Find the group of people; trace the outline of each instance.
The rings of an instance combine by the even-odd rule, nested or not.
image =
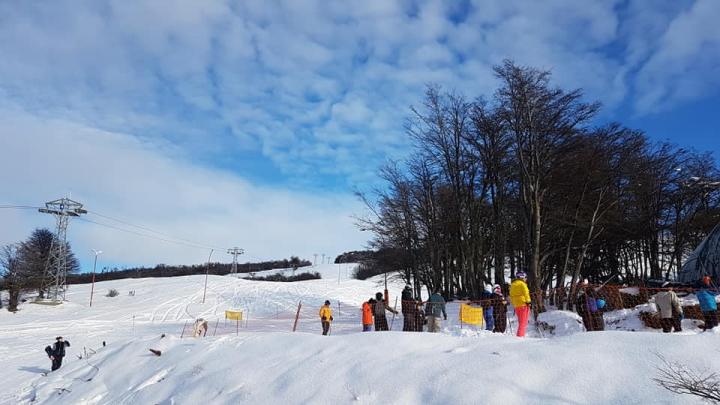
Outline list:
[[[425,303],[414,297],[411,285],[406,285],[401,295],[402,300],[401,309],[403,317],[403,331],[410,332],[423,332],[427,324],[427,331],[432,333],[440,331],[442,327],[442,320],[447,320],[446,301],[438,291],[433,292]],[[507,327],[507,302],[504,296],[500,284],[485,289],[481,297],[480,304],[483,309],[483,315],[486,329],[498,333],[504,333]],[[375,296],[362,304],[362,332],[374,331],[389,331],[389,327],[386,313],[398,314],[397,310],[389,306],[382,293],[378,292]],[[510,299],[523,326],[518,328],[518,336],[524,336],[529,312],[530,298],[524,273],[518,272],[518,279],[510,286]],[[329,335],[330,325],[333,320],[330,301],[325,301],[319,312],[323,335]]]
[[[657,293],[654,298],[655,305],[657,306],[661,321],[661,326],[664,333],[677,332],[682,331],[682,320],[684,317],[684,312],[679,298],[675,291],[671,287],[666,290]],[[701,311],[703,315],[704,321],[702,327],[704,331],[710,330],[719,325],[718,324],[717,305],[715,297],[719,294],[716,290],[712,288],[712,279],[708,276],[704,276],[698,284],[698,289],[695,293]],[[662,286],[666,287],[668,283]]]
[[[505,333],[508,326],[507,309],[508,301],[512,305],[517,321],[517,337],[525,336],[532,306],[532,301],[527,282],[527,275],[520,270],[511,282],[507,301],[500,285],[487,286],[481,294],[479,304],[482,308],[485,329],[497,333]],[[440,320],[447,320],[446,301],[438,291],[434,292],[425,303],[415,297],[411,285],[406,285],[401,295],[402,300],[401,309],[403,317],[403,332],[423,332],[427,324],[427,332],[439,332],[442,326]],[[598,290],[590,286],[586,278],[580,284],[575,304],[575,308],[587,331],[601,331],[605,329],[604,314],[607,304],[604,298],[598,295]],[[655,301],[661,320],[663,332],[682,331],[683,310],[677,294],[670,288],[655,294]],[[382,331],[389,330],[386,313],[399,314],[396,310],[389,306],[382,293],[378,292],[375,296],[362,304],[362,331]],[[711,277],[705,276],[701,281],[699,289],[696,294],[705,322],[703,326],[704,330],[709,330],[718,325],[717,304],[714,297],[720,293],[711,289]],[[324,335],[328,334],[330,323],[333,319],[329,300],[319,311]]]

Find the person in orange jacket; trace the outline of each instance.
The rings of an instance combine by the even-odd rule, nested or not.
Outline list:
[[[373,314],[372,312],[373,308],[372,308],[376,301],[371,297],[368,301],[363,303],[362,308],[362,318],[363,332],[372,331],[373,319]]]
[[[509,298],[518,319],[518,324],[517,337],[524,337],[529,317],[531,302],[529,291],[526,281],[527,278],[525,272],[519,271],[516,275],[516,279],[512,281],[509,293]]]
[[[331,304],[329,300],[326,300],[324,305],[320,308],[319,315],[321,319],[323,333],[322,331],[322,335],[328,335],[330,327],[330,324],[333,320],[331,307],[330,306]]]

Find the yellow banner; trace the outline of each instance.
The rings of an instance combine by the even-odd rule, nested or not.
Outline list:
[[[465,304],[460,304],[460,321],[464,323],[482,326],[484,322],[483,312],[483,308],[478,308]]]
[[[229,320],[242,320],[242,311],[232,311],[226,310],[225,313],[225,318]]]

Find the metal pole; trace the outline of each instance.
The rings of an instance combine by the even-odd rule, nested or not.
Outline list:
[[[97,259],[97,255],[95,255],[94,262],[92,278],[91,290],[91,294],[90,299],[89,306],[92,307],[92,304],[94,292],[95,275]]]
[[[94,288],[96,269],[97,259],[98,255],[102,253],[102,251],[97,251],[93,250],[94,254],[95,254],[93,270],[92,278],[91,293],[89,306],[92,307],[92,304],[94,292]]]
[[[202,301],[202,303],[205,303],[206,294],[208,278],[210,262],[212,254],[214,250],[213,248],[212,250],[211,248],[210,253],[208,260],[206,271],[205,283]]]

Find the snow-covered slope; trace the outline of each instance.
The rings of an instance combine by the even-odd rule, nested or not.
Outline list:
[[[681,360],[697,367],[720,368],[720,358],[706,355],[719,342],[716,334],[686,336],[619,332],[583,334],[548,340],[486,335],[482,338],[460,338],[447,335],[389,332],[326,337],[308,334],[272,333],[244,333],[239,336],[198,339],[159,338],[123,339],[101,350],[87,361],[75,361],[54,374],[26,385],[16,399],[20,403],[79,404],[344,404],[483,404],[670,404],[697,403],[695,399],[669,394],[650,381],[661,362],[653,352],[662,353],[667,359]],[[162,356],[156,358],[147,348],[162,349]]]
[[[210,275],[205,300],[202,304],[205,276],[116,280],[96,284],[93,306],[89,307],[90,285],[72,285],[64,304],[54,307],[25,303],[16,315],[0,310],[0,357],[4,369],[0,384],[0,403],[126,404],[269,403],[433,403],[661,403],[692,402],[691,398],[675,396],[659,389],[651,380],[657,360],[654,350],[697,367],[720,370],[719,356],[709,356],[720,341],[715,333],[698,334],[688,319],[683,324],[688,331],[680,335],[663,335],[656,331],[637,333],[622,331],[583,334],[576,315],[558,310],[541,315],[540,321],[555,327],[542,335],[531,325],[528,339],[519,339],[510,335],[495,335],[467,326],[461,329],[454,318],[455,304],[449,305],[450,318],[444,325],[443,334],[413,333],[359,333],[359,305],[383,288],[380,279],[362,281],[349,279],[354,265],[322,265],[308,270],[321,272],[323,279],[291,283],[260,282]],[[42,348],[61,334],[71,342],[63,369],[46,377],[39,375],[50,367]],[[179,339],[184,325],[201,316],[208,320],[215,337]],[[326,298],[332,300],[335,318],[331,337],[319,336],[318,308]],[[632,310],[606,314],[621,329],[643,329]],[[243,328],[224,328],[223,314],[226,309],[240,309],[249,318]],[[291,332],[294,316],[302,300],[301,317],[296,334]],[[399,295],[402,283],[390,282],[391,298]],[[160,358],[149,353],[149,347],[164,351]],[[118,297],[106,297],[108,289],[118,289]],[[399,330],[402,321],[398,316],[393,329]]]

